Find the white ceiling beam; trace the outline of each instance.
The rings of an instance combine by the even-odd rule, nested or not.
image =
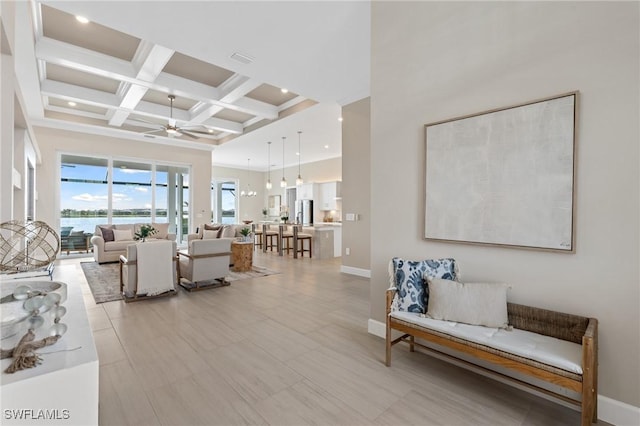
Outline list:
[[[45,80],[41,86],[41,91],[42,95],[54,97],[68,101],[72,101],[107,108],[119,108],[119,99],[115,94],[73,85],[66,83],[50,80]]]
[[[151,135],[145,135],[114,127],[104,127],[80,123],[74,123],[63,120],[47,118],[35,119],[33,125],[43,127],[67,130],[74,132],[80,131],[85,133],[120,138],[124,138],[157,144],[196,149],[207,151],[213,151],[216,147],[216,142],[209,139],[204,142],[199,142],[191,140],[187,138],[170,138],[165,136]]]
[[[263,116],[272,119],[277,117],[277,108],[269,104],[244,97],[230,103],[221,101],[220,92],[217,88],[167,73],[161,72],[154,81],[146,81],[138,78],[134,65],[130,62],[52,39],[43,36],[36,44],[36,57],[47,62],[112,79],[139,85],[147,88],[170,93],[183,97],[212,104],[253,115]]]
[[[218,88],[222,96],[221,95],[220,101],[227,103],[233,103],[261,85],[262,82],[236,73],[221,84]]]
[[[218,87],[221,96],[220,101],[228,104],[232,104],[262,84],[260,81],[241,75],[236,73],[230,77]],[[224,109],[220,104],[203,103],[197,105],[192,108],[192,122],[198,123],[202,123],[217,113]],[[263,114],[272,114],[273,112],[266,108],[262,111],[262,114],[256,114],[262,117]],[[250,114],[255,115],[252,111]]]
[[[35,54],[37,58],[50,63],[109,78],[116,80],[121,80],[133,83],[137,82],[135,78],[136,73],[131,63],[127,61],[107,55],[103,54],[45,37],[42,37],[36,44]]]
[[[72,108],[67,108],[54,105],[49,105],[47,108],[48,111],[52,111],[57,112],[88,118],[103,120],[105,120],[104,114],[100,114],[98,113],[79,110]]]
[[[278,117],[278,112],[276,107],[270,104],[256,100],[246,97],[242,97],[226,108],[242,112],[251,111],[255,111],[258,113],[252,113],[252,115],[260,116],[267,119],[274,119]]]
[[[137,71],[136,78],[151,83],[156,79],[172,56],[175,51],[147,41],[142,40],[139,44],[133,59],[132,64]],[[147,92],[149,88],[136,84],[124,84],[125,90],[121,97],[120,107],[125,109],[120,109],[113,114],[109,121],[109,125],[114,126],[121,126],[129,114],[126,109],[133,110]]]
[[[191,117],[192,122],[201,123],[224,109],[224,108],[219,105],[203,102],[199,102],[190,109]]]
[[[308,99],[302,96],[298,96],[278,106],[278,110],[279,112],[289,108],[298,104]]]
[[[243,134],[243,124],[235,122],[214,117],[212,117],[199,124],[201,124],[218,131],[231,133],[232,134]]]
[[[70,84],[49,80],[45,80],[42,85],[42,93],[43,95],[70,101],[107,108],[116,111],[121,109],[119,100],[117,95],[92,89],[76,86]],[[140,101],[136,107],[136,111],[124,110],[125,112],[137,114],[150,117],[158,118],[169,121],[169,114],[170,110],[167,106],[144,101]],[[200,124],[203,124],[220,131],[224,131],[236,134],[241,134],[243,129],[242,124],[227,120],[215,118],[211,118]],[[185,110],[174,108],[173,109],[173,118],[183,124],[190,123],[190,113]]]

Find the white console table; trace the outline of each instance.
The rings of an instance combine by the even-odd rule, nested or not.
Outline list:
[[[38,353],[56,352],[42,356],[43,362],[36,367],[11,374],[3,372],[11,364],[12,359],[1,360],[0,384],[0,413],[2,425],[43,425],[47,424],[66,425],[98,425],[99,373],[98,356],[80,288],[76,285],[67,285],[67,301],[62,304],[68,311],[61,321],[68,325],[68,330],[54,345],[41,348]],[[2,348],[13,348],[21,336],[15,336],[2,340]],[[28,285],[29,281],[39,281],[35,278],[19,281]],[[0,280],[0,286],[7,283]],[[41,338],[39,333],[36,338]]]

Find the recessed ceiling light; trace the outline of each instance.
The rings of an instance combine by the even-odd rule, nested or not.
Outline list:
[[[296,152],[296,156],[300,156],[300,153],[298,152]]]
[[[74,107],[78,104],[74,103],[76,102],[70,101],[68,103],[69,106]]]
[[[213,129],[208,129],[209,134],[210,133],[213,133],[214,132]]]
[[[344,121],[343,120],[343,117],[339,117],[338,120],[340,122]]]
[[[78,15],[75,16],[75,17],[77,21],[83,24],[86,24],[90,22],[88,18]]]
[[[284,94],[288,93],[288,89],[284,88],[281,88],[281,92]]]
[[[329,148],[329,145],[324,145],[324,148],[327,149]]]

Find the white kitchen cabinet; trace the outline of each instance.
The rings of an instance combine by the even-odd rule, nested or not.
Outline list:
[[[320,209],[325,211],[334,210],[338,210],[338,205],[337,201],[341,196],[341,182],[337,181],[332,182],[327,182],[320,184],[320,195],[319,199]]]
[[[306,200],[314,200],[314,196],[316,196],[316,183],[305,183],[296,187],[296,198],[299,200],[305,199]]]

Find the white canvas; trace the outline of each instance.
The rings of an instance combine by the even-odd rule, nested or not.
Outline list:
[[[573,251],[573,223],[574,117],[576,93],[569,95],[516,107],[449,121],[426,126],[426,190],[425,237],[429,239],[508,245]]]

